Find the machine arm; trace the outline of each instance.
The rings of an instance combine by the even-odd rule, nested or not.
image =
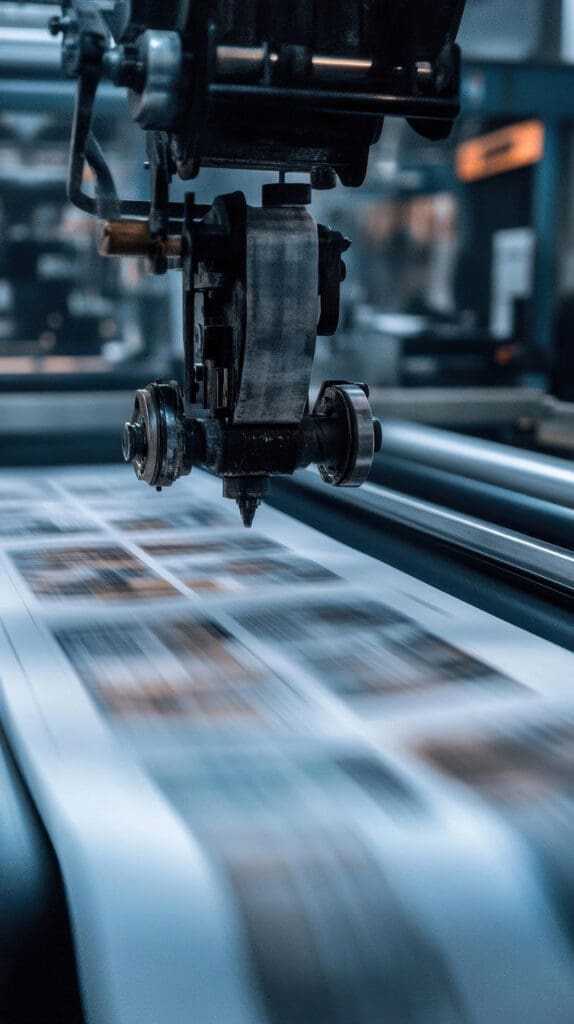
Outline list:
[[[126,0],[63,0],[62,16],[52,20],[51,31],[63,34],[63,69],[78,80],[68,184],[71,201],[105,219],[101,249],[107,255],[145,255],[155,274],[178,268],[183,276],[185,379],[181,382],[155,382],[137,391],[131,421],[124,426],[123,451],[139,478],[160,489],[199,465],[222,477],[224,494],[237,500],[245,525],[249,525],[272,477],[314,463],[327,483],[355,487],[365,480],[381,440],[380,425],[371,416],[366,385],[340,381],[325,381],[312,411],[308,406],[308,391],[317,334],[334,334],[338,320],[340,283],[344,278],[342,255],[350,243],[339,232],[315,223],[307,209],[312,189],[363,183],[370,145],[378,139],[385,114],[405,116],[417,131],[432,139],[446,136],[458,111],[459,51],[454,41],[463,8],[462,0],[349,0],[294,0],[283,2],[224,0]],[[97,86],[103,76],[128,89],[132,118],[147,131],[151,184],[150,203],[119,198],[91,126]],[[210,207],[198,206],[189,192],[182,205],[168,200],[171,177],[194,178],[201,166],[246,168],[279,172],[279,180],[264,186],[261,207],[250,207],[241,192],[218,197]],[[90,164],[97,186],[93,199],[82,191],[84,164]],[[310,182],[285,183],[286,172],[308,175]]]

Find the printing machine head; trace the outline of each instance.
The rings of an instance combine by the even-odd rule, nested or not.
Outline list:
[[[271,477],[315,462],[326,482],[356,487],[366,479],[381,438],[380,425],[372,418],[366,385],[326,380],[310,413],[308,393],[316,336],[335,333],[339,311],[339,288],[345,272],[342,255],[350,243],[341,234],[315,222],[307,210],[313,189],[360,185],[364,179],[370,146],[379,138],[385,115],[405,116],[417,131],[435,140],[446,136],[458,111],[459,51],[454,41],[465,0],[292,0],[288,3],[265,0],[119,0],[64,0],[62,16],[51,21],[51,31],[62,34],[64,71],[78,80],[68,185],[70,199],[81,208],[105,219],[101,250],[108,255],[145,255],[155,274],[175,267],[183,272],[185,381],[153,383],[137,391],[132,419],[123,429],[123,451],[139,478],[161,489],[198,464],[221,476],[225,495],[237,499],[245,525],[249,525]],[[150,203],[119,199],[110,173],[91,126],[97,86],[103,77],[128,90],[131,115],[147,133],[151,191]],[[202,166],[277,171],[280,179],[263,187],[262,207],[249,207],[241,193],[218,197],[210,207],[198,206],[189,192],[183,204],[168,201],[172,175],[193,179]],[[94,174],[97,194],[92,198],[81,190],[86,161]],[[309,183],[284,181],[287,172],[309,177]]]

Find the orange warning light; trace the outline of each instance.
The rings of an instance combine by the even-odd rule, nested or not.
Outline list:
[[[544,124],[537,120],[530,120],[511,125],[460,144],[456,149],[455,162],[457,176],[461,181],[470,182],[537,163],[542,157],[544,149]]]

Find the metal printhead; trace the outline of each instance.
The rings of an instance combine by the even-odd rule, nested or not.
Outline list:
[[[106,256],[143,255],[154,274],[177,268],[183,274],[185,378],[179,382],[155,382],[137,391],[131,420],[124,427],[122,451],[140,479],[158,488],[170,485],[197,465],[222,477],[224,495],[235,499],[248,527],[273,475],[293,473],[299,467],[316,464],[324,480],[337,486],[358,486],[366,479],[381,438],[380,425],[372,418],[366,386],[343,381],[325,381],[312,411],[308,398],[316,335],[333,335],[339,319],[339,291],[345,272],[342,256],[350,243],[338,232],[315,222],[307,209],[313,189],[360,185],[364,178],[370,145],[378,139],[385,115],[405,116],[416,130],[430,138],[445,138],[458,111],[459,52],[454,40],[463,9],[463,0],[445,0],[440,4],[356,0],[333,7],[320,0],[242,3],[237,0],[171,0],[149,4],[149,0],[63,0],[61,17],[51,21],[51,31],[61,34],[64,73],[78,80],[68,180],[69,197],[77,206],[104,219],[101,250]],[[91,125],[98,84],[103,77],[128,90],[131,117],[147,132],[151,201],[120,199]],[[264,186],[261,207],[249,206],[241,192],[218,197],[211,206],[199,206],[189,192],[183,204],[169,201],[172,175],[191,180],[203,165],[278,171],[279,181]],[[94,197],[82,191],[85,163],[92,168],[96,185]],[[310,184],[284,181],[287,171],[309,176]]]

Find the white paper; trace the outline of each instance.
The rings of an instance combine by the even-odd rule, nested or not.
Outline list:
[[[197,472],[160,496],[138,484],[126,469],[99,468],[0,475],[0,513],[18,501],[22,519],[11,537],[0,533],[1,694],[4,723],[55,846],[66,882],[88,1022],[271,1024],[378,1024],[381,1019],[442,1024],[493,1021],[568,1024],[574,1019],[574,975],[566,912],[573,913],[567,868],[569,751],[574,657],[264,506],[250,531],[242,530],[235,506],[220,497],[220,482]],[[527,730],[523,722],[548,720],[558,749],[537,758],[545,733]],[[492,753],[491,730],[528,737]]]

